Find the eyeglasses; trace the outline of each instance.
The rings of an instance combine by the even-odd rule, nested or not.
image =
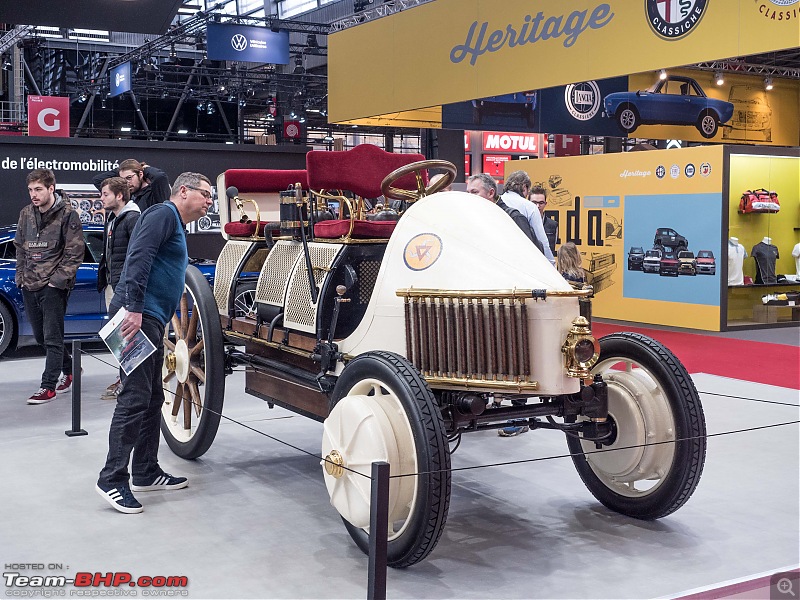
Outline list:
[[[128,182],[130,182],[135,176],[136,178],[136,174],[130,174],[132,175],[125,176],[124,179]]]
[[[185,186],[185,187],[199,192],[206,200],[211,199],[212,195],[210,191],[200,188],[188,185]]]

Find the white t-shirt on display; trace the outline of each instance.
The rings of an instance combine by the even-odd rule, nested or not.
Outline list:
[[[799,278],[800,276],[800,242],[794,246],[792,251],[792,255],[795,259],[796,265],[796,273]]]
[[[728,286],[744,284],[743,271],[743,261],[749,255],[742,244],[732,244],[729,240],[728,247]]]

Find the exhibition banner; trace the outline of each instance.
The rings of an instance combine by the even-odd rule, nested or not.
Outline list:
[[[127,61],[113,68],[110,73],[110,97],[115,97],[131,90],[131,65],[130,61]]]
[[[512,161],[505,164],[505,174],[520,169],[526,171],[534,182],[547,190],[546,214],[559,224],[557,245],[572,241],[579,247],[588,281],[596,289],[592,312],[597,317],[709,330],[720,330],[720,297],[722,266],[723,148],[719,146],[582,156],[530,161]],[[678,265],[678,251],[711,253],[719,268],[695,276],[673,274],[650,252],[646,269],[636,257],[666,246],[672,248],[674,267]]]
[[[207,28],[207,55],[208,59],[278,64],[289,64],[289,32],[284,30],[274,31],[265,27],[261,27],[214,23],[208,23]]]
[[[30,95],[28,99],[28,136],[56,137],[69,137],[69,98],[54,96],[36,96]]]
[[[741,56],[797,47],[800,18],[800,0],[684,0],[676,3],[663,0],[501,0],[438,0],[329,35],[329,113],[332,123],[349,120],[579,82],[602,79],[718,59]]]

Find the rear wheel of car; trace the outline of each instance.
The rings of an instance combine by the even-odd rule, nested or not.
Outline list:
[[[165,348],[162,374],[165,390],[165,400],[162,406],[161,430],[171,450],[177,455],[186,459],[194,459],[205,453],[212,444],[218,428],[223,405],[225,384],[224,363],[224,347],[218,310],[211,288],[202,273],[195,266],[189,266],[186,272],[185,290],[178,309],[165,330],[164,344]]]
[[[703,111],[698,119],[697,128],[701,135],[706,139],[710,139],[716,136],[719,126],[719,121],[716,114],[712,110],[708,110]]]
[[[0,356],[10,347],[14,338],[16,327],[13,315],[11,311],[4,302],[0,301]]]
[[[600,358],[592,373],[601,373],[608,386],[608,410],[615,427],[614,440],[599,453],[592,441],[568,437],[567,441],[577,471],[590,492],[607,507],[617,512],[640,519],[657,519],[674,512],[686,502],[697,486],[703,469],[706,451],[706,425],[698,393],[686,369],[672,353],[656,340],[634,333],[616,333],[600,339]]]
[[[619,107],[617,114],[617,121],[621,129],[628,133],[631,133],[637,129],[640,123],[640,118],[637,110],[632,104],[626,104]]]

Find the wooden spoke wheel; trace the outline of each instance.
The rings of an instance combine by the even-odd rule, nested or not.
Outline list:
[[[162,373],[165,390],[165,399],[162,409],[161,430],[169,446],[175,454],[186,459],[194,459],[205,453],[211,445],[217,432],[224,399],[224,360],[223,341],[219,317],[212,291],[206,279],[196,267],[189,266],[186,273],[186,284],[178,309],[165,330],[164,344],[165,348]]]

